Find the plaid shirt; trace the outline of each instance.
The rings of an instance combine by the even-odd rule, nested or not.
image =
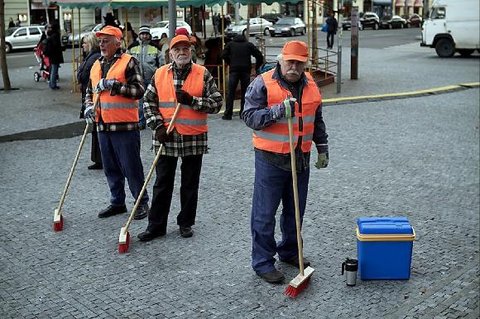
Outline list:
[[[208,149],[207,140],[208,142],[207,132],[196,135],[182,135],[174,128],[170,135],[170,141],[166,142],[162,148],[161,153],[163,155],[179,157],[204,154],[208,153]],[[192,108],[197,111],[212,114],[218,113],[222,106],[223,100],[221,95],[217,88],[214,80],[211,74],[207,71],[205,71],[203,80],[204,84],[204,89],[201,97],[193,97],[193,103]],[[148,86],[143,99],[143,107],[147,125],[153,130],[164,124],[163,118],[159,111],[158,103],[159,99],[155,85],[154,77]],[[187,76],[191,70],[191,63],[186,66],[182,69],[176,67],[175,63],[171,63],[168,68],[173,70],[173,82],[176,90],[181,89]],[[153,145],[157,151],[161,144],[156,140],[155,131],[153,137]]]
[[[138,62],[135,58],[131,58],[125,70],[125,78],[127,79],[127,83],[123,83],[116,81],[110,91],[110,96],[121,95],[136,100],[141,99],[145,91],[144,83]],[[139,122],[125,123],[104,123],[101,118],[97,125],[97,131],[126,131],[139,130]],[[112,59],[108,60],[103,56],[99,58],[99,60],[102,72],[102,77],[105,77],[110,68],[115,62],[124,53],[119,49],[114,55]],[[86,91],[85,104],[92,103],[93,105],[93,90],[91,81],[89,81]],[[101,106],[101,100],[100,102],[100,108]]]

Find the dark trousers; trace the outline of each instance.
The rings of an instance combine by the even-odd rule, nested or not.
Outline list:
[[[92,135],[91,154],[91,159],[94,163],[98,164],[102,164],[100,147],[99,142],[97,130],[97,124],[93,122],[92,131]]]
[[[292,181],[291,172],[279,168],[266,161],[259,152],[255,152],[255,177],[251,218],[252,250],[252,268],[258,273],[266,273],[274,270],[275,254],[278,253],[280,260],[287,260],[298,255]],[[304,171],[297,174],[297,181],[300,213],[302,222],[306,205],[309,177],[310,172],[308,168]],[[283,207],[280,219],[280,227],[282,234],[282,238],[280,242],[276,243],[274,234],[276,221],[275,216],[281,201]]]
[[[334,37],[335,33],[333,32],[327,32],[327,48],[333,48],[334,42]]]
[[[149,228],[158,231],[166,232],[168,218],[173,192],[178,157],[168,156],[160,156],[156,166],[156,179],[153,188],[153,195],[149,217]],[[198,198],[199,181],[200,177],[203,155],[194,155],[182,157],[181,170],[181,177],[180,196],[181,210],[177,217],[177,225],[184,227],[193,226],[195,222]]]
[[[132,195],[136,200],[144,183],[144,176],[143,167],[140,156],[140,131],[114,131],[108,132],[100,131],[98,135],[104,172],[106,176],[111,194],[111,204],[115,206],[120,206],[125,204],[125,178],[127,179],[129,188]],[[139,204],[144,205],[148,203],[149,198],[146,190]]]
[[[250,82],[250,73],[246,72],[229,72],[228,94],[225,109],[224,116],[231,117],[233,113],[233,105],[235,97],[235,94],[239,81],[241,86],[241,104],[240,115],[242,112],[244,107],[245,101],[245,96],[247,88]]]

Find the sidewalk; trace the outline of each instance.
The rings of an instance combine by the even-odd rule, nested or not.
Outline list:
[[[135,236],[146,227],[146,220],[134,221],[130,229],[132,239],[128,254],[118,255],[118,233],[127,219],[126,214],[102,220],[97,218],[98,211],[108,204],[108,188],[102,171],[88,171],[90,137],[81,155],[64,207],[65,229],[57,234],[52,231],[53,211],[57,204],[80,139],[71,129],[71,122],[83,129],[85,123],[78,119],[80,94],[72,94],[68,82],[71,72],[67,63],[60,69],[60,90],[52,92],[45,83],[33,83],[33,70],[26,68],[10,74],[15,91],[0,94],[0,137],[67,124],[71,138],[0,141],[2,210],[0,258],[1,266],[0,313],[2,318],[373,318],[478,318],[479,314],[479,113],[479,88],[416,97],[338,104],[331,101],[326,103],[324,115],[329,135],[331,165],[325,170],[312,169],[303,236],[306,255],[315,269],[310,285],[297,299],[291,300],[282,294],[287,284],[277,286],[266,284],[253,273],[250,266],[250,237],[249,222],[254,172],[250,130],[239,120],[223,121],[220,114],[209,116],[209,153],[204,157],[197,220],[192,239],[180,238],[175,218],[179,208],[178,175],[166,237],[142,244]],[[462,83],[478,82],[480,71],[478,59],[437,59],[433,52],[418,50],[417,43],[394,48],[361,50],[359,80],[348,80],[349,64],[344,66],[342,94],[336,95],[336,83],[322,89],[324,99],[415,91]],[[411,278],[407,281],[357,281],[356,287],[347,287],[341,274],[341,263],[348,257],[356,257],[355,220],[362,216],[407,216],[419,236],[414,243]],[[142,159],[147,172],[153,160],[149,130],[142,132]],[[288,281],[297,275],[298,270],[278,262]],[[132,209],[133,201],[127,189],[127,208]]]

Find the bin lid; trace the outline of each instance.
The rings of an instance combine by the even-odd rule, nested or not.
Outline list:
[[[415,240],[415,232],[413,228],[409,223],[407,217],[362,217],[357,219],[357,227],[356,229],[357,239],[361,241],[411,241]]]

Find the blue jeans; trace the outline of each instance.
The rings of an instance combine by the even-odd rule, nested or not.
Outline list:
[[[111,132],[100,131],[98,135],[104,172],[106,176],[111,194],[111,204],[115,206],[120,206],[125,204],[125,178],[127,179],[129,188],[132,195],[136,200],[140,192],[144,182],[144,174],[143,167],[140,156],[140,131],[109,131]],[[146,190],[139,205],[147,204],[149,199]]]
[[[266,161],[259,152],[255,152],[255,176],[252,211],[251,216],[252,250],[252,267],[258,274],[274,271],[275,255],[277,252],[281,260],[287,260],[298,256],[293,193],[292,180],[291,172],[279,168]],[[297,173],[297,181],[300,213],[302,222],[306,204],[310,171],[307,169],[301,173]],[[282,240],[276,244],[274,234],[276,221],[275,216],[281,200],[283,208],[280,220],[280,227],[282,234]]]
[[[49,86],[52,90],[53,89],[57,87],[58,73],[59,68],[59,64],[51,64],[50,67]]]

